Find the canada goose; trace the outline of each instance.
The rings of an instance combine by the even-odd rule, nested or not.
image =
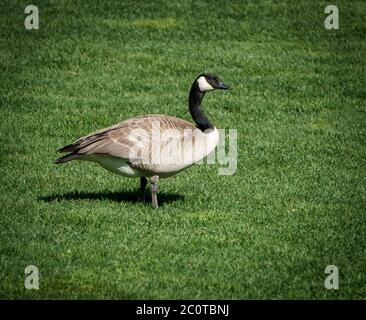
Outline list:
[[[154,207],[158,208],[157,193],[158,177],[164,178],[174,175],[206,157],[216,148],[219,140],[219,133],[203,112],[201,108],[201,102],[206,92],[218,89],[227,90],[231,88],[226,85],[216,76],[212,74],[201,74],[195,80],[192,85],[189,96],[189,111],[196,125],[175,117],[166,115],[145,115],[129,119],[110,127],[97,131],[79,139],[57,151],[70,153],[54,161],[57,164],[64,163],[75,159],[96,162],[104,168],[114,173],[129,177],[140,177],[140,190],[143,199],[147,182],[146,177],[150,177],[152,203]]]

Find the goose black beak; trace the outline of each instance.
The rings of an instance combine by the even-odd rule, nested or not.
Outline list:
[[[218,86],[216,88],[218,89],[229,90],[233,89],[231,87],[221,82],[220,82]]]

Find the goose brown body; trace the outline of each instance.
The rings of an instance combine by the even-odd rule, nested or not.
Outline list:
[[[92,133],[77,140],[73,143],[60,149],[59,152],[68,152],[71,153],[55,161],[61,163],[76,159],[96,162],[105,168],[115,173],[131,177],[143,176],[148,177],[157,175],[163,178],[173,175],[201,160],[214,150],[218,142],[219,136],[216,128],[203,132],[191,123],[173,116],[161,115],[147,115],[129,119],[110,127]]]

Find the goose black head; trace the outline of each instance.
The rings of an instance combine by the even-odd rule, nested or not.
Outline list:
[[[211,91],[217,89],[230,90],[231,88],[227,85],[222,82],[216,75],[212,74],[200,74],[196,80],[197,85],[200,91],[204,93],[208,91]]]

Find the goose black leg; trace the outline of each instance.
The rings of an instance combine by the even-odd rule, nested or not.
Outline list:
[[[157,192],[158,186],[157,184],[159,176],[154,176],[150,178],[151,182],[151,190],[152,204],[154,208],[158,208]]]
[[[145,177],[141,177],[140,180],[140,201],[145,202],[146,198],[145,191],[146,186],[148,182],[148,181]]]

